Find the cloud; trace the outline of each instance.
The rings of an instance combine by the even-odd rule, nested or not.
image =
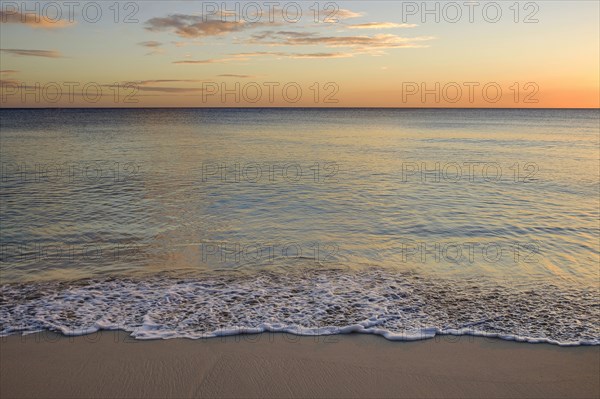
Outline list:
[[[355,56],[351,53],[333,53],[329,52],[307,53],[301,53],[279,52],[270,52],[260,51],[262,52],[240,53],[233,55],[239,57],[243,57],[247,58],[251,57],[268,56],[281,57],[297,59],[324,58],[347,58]]]
[[[419,25],[413,24],[405,24],[407,23],[400,24],[388,22],[371,22],[369,23],[355,24],[351,25],[347,25],[347,28],[352,29],[381,29],[402,28],[413,28]]]
[[[261,12],[253,7],[248,10],[240,12],[220,10],[214,14],[219,17],[224,21],[231,17],[235,20],[245,20],[250,23],[258,23],[265,24],[266,20],[272,25],[278,25],[289,24],[291,20],[297,19],[296,12],[296,6],[291,9],[279,7],[276,5],[272,7],[266,7]],[[360,17],[365,14],[345,9],[331,10],[332,6],[323,10],[319,16],[323,18],[323,22],[328,23],[337,23],[341,20]],[[311,10],[306,8],[303,12],[312,14]],[[202,18],[206,20],[208,16]]]
[[[171,63],[183,65],[187,64],[206,64],[225,63],[235,61],[244,61],[248,59],[248,56],[242,55],[244,53],[240,53],[228,58],[211,59],[197,60],[184,60],[174,61]]]
[[[221,74],[216,76],[220,77],[224,77],[239,78],[251,78],[255,77],[250,75],[232,74]]]
[[[192,82],[200,82],[203,80],[191,79],[157,79],[155,80],[145,80],[134,82],[140,85],[156,84],[169,83],[178,83],[183,82],[187,83]]]
[[[122,82],[121,85],[108,84],[102,86],[109,87],[123,87],[132,85],[140,92],[152,92],[163,93],[180,94],[197,92],[201,92],[202,88],[190,87],[162,86],[163,83],[178,83],[201,82],[203,80],[175,79],[157,79],[153,80],[147,80],[126,82]]]
[[[0,74],[6,74],[6,75],[10,74],[14,74],[20,72],[17,70],[0,70]]]
[[[21,82],[15,79],[0,79],[0,87],[13,86],[18,86],[22,83]]]
[[[277,32],[271,31],[267,31],[259,34],[255,34],[246,42],[252,44],[260,44],[278,46],[323,45],[327,47],[351,47],[360,48],[367,50],[377,48],[398,48],[423,47],[420,43],[426,41],[433,40],[435,37],[426,36],[406,38],[391,34],[379,34],[372,36],[320,36],[313,33],[297,33],[291,36],[289,32],[281,31]]]
[[[334,13],[325,17],[325,22],[337,22],[334,20],[339,19],[345,19],[356,18],[364,15],[363,13],[359,13],[351,11],[352,10],[343,9],[339,9]]]
[[[138,92],[139,91],[153,92],[170,93],[189,93],[202,91],[202,88],[192,88],[194,87],[188,88],[174,87],[152,86],[141,86],[137,87]]]
[[[287,54],[283,52],[275,52],[259,51],[257,52],[247,52],[232,54],[237,59],[248,59],[249,57],[268,56],[284,56]]]
[[[49,58],[62,58],[62,55],[58,51],[52,50],[40,50],[18,49],[0,49],[0,51],[10,54],[20,56],[31,56]]]
[[[207,59],[203,60],[186,60],[174,61],[171,63],[180,65],[189,64],[206,64],[221,63],[226,62],[225,59]]]
[[[138,43],[138,45],[150,48],[156,48],[162,46],[162,43],[157,41],[146,41]]]
[[[312,53],[273,52],[271,51],[259,51],[257,52],[247,52],[231,54],[231,57],[227,58],[198,60],[188,60],[174,61],[173,64],[207,64],[224,63],[249,60],[250,58],[267,56],[274,57],[298,59],[322,58],[347,58],[355,56],[351,53],[318,52]],[[246,75],[218,75],[225,77],[250,77]]]
[[[146,29],[150,31],[172,31],[180,37],[189,38],[193,38],[222,35],[233,32],[237,32],[249,27],[255,26],[258,24],[247,24],[242,21],[226,21],[205,19],[205,17],[196,15],[174,14],[165,17],[156,17],[151,19],[146,22]]]
[[[162,54],[164,53],[164,49],[160,48],[162,45],[162,43],[157,41],[146,41],[142,42],[139,42],[138,45],[152,49],[153,50],[145,54],[148,55]]]
[[[329,53],[321,52],[319,53],[292,53],[288,55],[291,58],[304,59],[317,58],[346,58],[353,57],[353,54],[349,53]]]
[[[68,27],[76,24],[73,22],[61,19],[51,19],[46,16],[41,16],[34,13],[29,13],[23,14],[17,11],[0,11],[0,23],[20,23],[35,28],[51,29]]]
[[[171,63],[181,65],[190,64],[208,64],[217,63],[220,61],[209,59],[205,60],[192,60],[174,61]]]
[[[251,36],[250,42],[254,43],[263,44],[259,41],[264,41],[268,39],[277,40],[283,38],[298,38],[315,37],[317,33],[310,32],[284,31],[263,31],[265,32],[256,33]],[[265,44],[271,44],[270,42]]]

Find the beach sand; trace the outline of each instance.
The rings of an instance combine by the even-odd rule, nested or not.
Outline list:
[[[600,347],[561,347],[545,344],[530,344],[465,336],[459,337],[445,336],[417,342],[392,342],[378,336],[357,334],[313,337],[301,337],[284,334],[259,334],[197,340],[176,339],[148,341],[134,340],[124,332],[104,332],[78,337],[65,337],[50,333],[5,337],[0,340],[0,394],[2,398],[23,397],[100,398],[179,397],[398,397],[414,398],[443,397],[600,397]]]

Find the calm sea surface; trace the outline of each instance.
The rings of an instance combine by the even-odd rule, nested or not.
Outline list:
[[[471,334],[566,344],[600,344],[599,246],[600,238],[600,110],[514,110],[263,109],[155,110],[0,110],[1,203],[0,333],[55,330],[74,335],[110,328],[123,328],[139,338],[211,336],[241,332],[288,331],[300,334],[326,334],[355,331],[381,334],[391,339],[418,339],[440,334]]]

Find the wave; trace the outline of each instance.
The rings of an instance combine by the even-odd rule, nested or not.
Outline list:
[[[286,272],[263,271],[254,273],[224,273],[182,277],[164,275],[141,278],[108,277],[67,282],[63,281],[8,284],[0,286],[0,336],[18,333],[30,333],[47,330],[59,332],[65,335],[82,335],[104,330],[126,330],[136,339],[199,338],[267,332],[282,332],[300,335],[325,335],[351,333],[367,333],[381,335],[390,340],[415,340],[431,338],[439,334],[482,336],[535,343],[542,342],[559,345],[600,345],[600,303],[598,290],[576,287],[566,287],[541,282],[533,286],[522,286],[506,281],[486,281],[475,279],[440,279],[409,272],[371,268],[363,271],[316,269]]]

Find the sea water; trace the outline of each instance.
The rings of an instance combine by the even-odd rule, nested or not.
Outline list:
[[[205,337],[276,330],[311,335],[359,332],[380,334],[390,339],[411,340],[442,334],[470,334],[567,345],[600,343],[599,247],[600,110],[414,109],[80,109],[0,110],[1,193],[0,334],[49,330],[81,335],[104,329],[124,329],[137,338]]]

